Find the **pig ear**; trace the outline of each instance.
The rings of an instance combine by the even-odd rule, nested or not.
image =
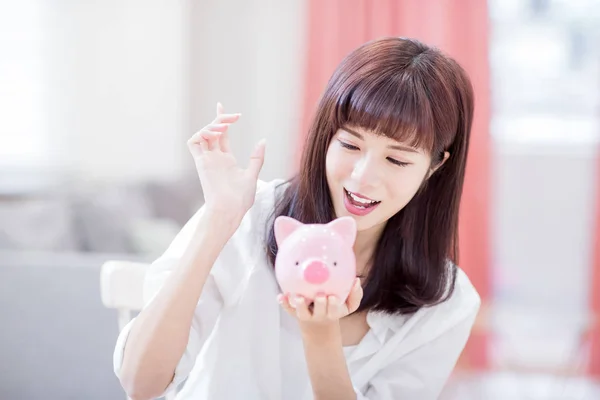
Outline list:
[[[341,236],[348,244],[353,245],[356,239],[357,229],[355,220],[351,217],[341,217],[334,220],[326,225]]]
[[[275,219],[274,228],[275,238],[278,246],[292,233],[304,224],[290,217],[284,216],[280,216]]]

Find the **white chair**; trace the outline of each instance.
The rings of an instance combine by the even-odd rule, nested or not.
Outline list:
[[[131,321],[132,312],[138,311],[143,308],[143,288],[144,278],[148,265],[146,264],[128,261],[108,261],[102,265],[100,281],[102,302],[106,308],[116,309],[118,314],[118,327],[120,332],[124,328],[127,323]],[[171,392],[165,396],[165,400],[172,400],[176,397],[174,392]]]

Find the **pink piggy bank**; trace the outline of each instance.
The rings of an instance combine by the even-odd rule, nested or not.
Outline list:
[[[276,218],[274,228],[278,251],[275,263],[276,278],[283,292],[292,295],[301,295],[310,302],[314,300],[317,294],[335,295],[342,301],[346,300],[356,278],[356,263],[353,248],[357,230],[355,220],[351,217],[341,217],[327,224],[304,224],[290,217],[282,216]]]

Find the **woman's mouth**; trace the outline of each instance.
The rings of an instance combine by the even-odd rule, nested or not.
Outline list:
[[[359,194],[351,192],[344,188],[344,204],[348,212],[355,215],[359,216],[363,216],[373,211],[381,202],[363,197]]]

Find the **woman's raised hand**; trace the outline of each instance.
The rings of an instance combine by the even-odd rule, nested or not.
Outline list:
[[[258,142],[251,156],[247,168],[241,168],[229,148],[228,128],[240,118],[241,114],[228,114],[223,112],[223,106],[218,102],[216,118],[209,124],[193,135],[188,141],[188,146],[193,156],[204,194],[206,210],[212,212],[241,221],[241,219],[250,208],[254,202],[258,177],[264,161],[265,147],[264,139]]]

